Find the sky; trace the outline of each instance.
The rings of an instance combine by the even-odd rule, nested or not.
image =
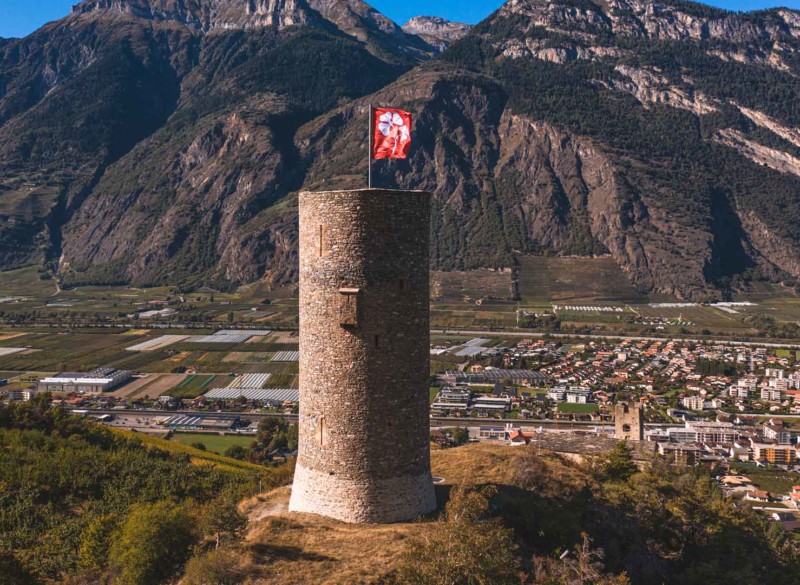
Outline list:
[[[483,19],[502,4],[502,0],[413,0],[373,0],[368,2],[374,7],[400,24],[417,15],[434,15],[461,22],[476,23]],[[60,18],[68,14],[72,5],[80,0],[0,0],[0,37],[22,37],[32,32],[47,22]],[[800,0],[708,0],[710,4],[733,10],[750,10],[780,6],[800,9]]]

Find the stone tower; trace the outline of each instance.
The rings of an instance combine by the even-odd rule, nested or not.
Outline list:
[[[353,523],[384,523],[408,520],[436,509],[430,465],[428,403],[429,387],[429,250],[430,196],[425,192],[373,190],[301,193],[299,199],[300,223],[300,399],[299,452],[289,510],[314,513]]]
[[[623,440],[644,441],[644,415],[641,403],[636,403],[620,402],[614,406],[615,432],[615,438]]]

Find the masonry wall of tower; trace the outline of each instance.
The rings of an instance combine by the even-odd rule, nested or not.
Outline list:
[[[615,433],[615,438],[623,440],[641,441],[644,440],[644,416],[642,407],[640,403],[634,403],[622,402],[614,405]]]
[[[315,513],[350,522],[392,522],[412,519],[436,508],[430,468],[428,403],[429,371],[429,243],[430,195],[420,192],[368,190],[300,194],[300,444],[290,510]]]

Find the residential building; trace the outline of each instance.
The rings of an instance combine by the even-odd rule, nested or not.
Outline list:
[[[782,421],[773,421],[764,426],[762,433],[765,439],[776,442],[780,444],[791,444],[791,433],[784,425]]]
[[[687,396],[682,399],[682,405],[686,408],[697,411],[703,410],[705,406],[705,402],[701,396]]]
[[[752,445],[754,453],[754,460],[758,462],[771,464],[782,465],[793,464],[797,457],[795,447],[788,445],[783,445],[768,443],[753,442]]]
[[[27,402],[33,399],[37,392],[34,388],[26,388],[24,389],[12,389],[7,392],[9,402],[10,401],[23,401]]]
[[[739,438],[739,433],[734,427],[732,423],[712,423],[697,421],[686,421],[685,428],[669,429],[670,442],[675,443],[730,444],[735,442]]]

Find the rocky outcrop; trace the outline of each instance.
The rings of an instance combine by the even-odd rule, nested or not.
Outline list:
[[[629,55],[629,51],[615,47],[593,46],[582,46],[576,43],[562,42],[555,46],[546,40],[528,38],[524,42],[518,39],[510,39],[498,44],[497,48],[503,51],[503,56],[515,59],[528,57],[559,64],[564,64],[568,62],[577,60],[600,61],[606,58],[616,59]]]
[[[800,247],[796,242],[780,236],[773,231],[753,212],[743,212],[740,216],[743,227],[750,241],[765,262],[776,266],[785,272],[796,277],[800,277]]]
[[[741,132],[735,129],[725,129],[717,131],[713,140],[732,148],[754,162],[766,166],[782,173],[789,173],[800,176],[800,159],[780,150],[764,146],[755,141],[749,139]]]
[[[762,112],[741,106],[737,106],[740,112],[757,125],[770,131],[797,147],[800,148],[800,129],[787,127],[769,116]]]
[[[402,27],[405,32],[421,37],[432,46],[436,47],[440,52],[445,50],[454,42],[464,37],[473,28],[472,25],[449,21],[440,17],[430,16],[419,16],[411,19],[406,23]]]
[[[73,7],[73,14],[87,15],[100,13],[103,17],[118,15],[128,15],[138,18],[163,22],[173,22],[197,28],[205,32],[217,29],[237,29],[254,27],[275,26],[279,28],[308,24],[320,20],[318,15],[312,11],[304,0],[209,0],[193,3],[176,2],[172,0],[85,0]]]
[[[616,65],[615,70],[627,79],[611,79],[607,82],[597,81],[607,87],[634,95],[646,108],[651,104],[661,104],[687,110],[697,115],[709,114],[718,110],[717,103],[702,93],[694,90],[691,80],[683,77],[684,88],[674,84],[657,70],[647,69],[639,69],[624,65]]]
[[[760,20],[753,19],[748,16],[688,3],[673,5],[668,1],[636,0],[609,0],[603,3],[564,3],[539,0],[510,0],[501,9],[501,15],[510,16],[517,15],[524,16],[529,22],[529,26],[540,26],[552,31],[585,38],[611,34],[665,40],[700,40],[713,39],[740,42],[780,41],[787,33],[798,38],[798,12],[786,10],[773,11]]]

